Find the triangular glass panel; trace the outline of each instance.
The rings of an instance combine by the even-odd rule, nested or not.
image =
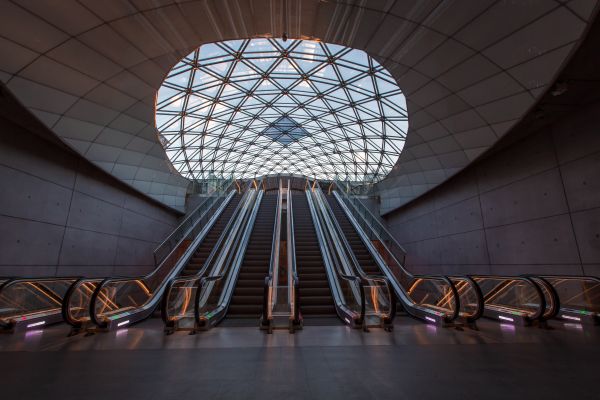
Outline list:
[[[402,148],[408,127],[405,100],[391,75],[365,53],[340,46],[305,40],[260,39],[239,40],[205,45],[186,56],[171,70],[158,94],[156,120],[161,142],[174,166],[182,175],[202,179],[230,176],[244,177],[283,172],[305,174],[316,177],[342,177],[350,179],[381,179],[392,168]],[[377,80],[380,97],[372,84],[373,77]]]

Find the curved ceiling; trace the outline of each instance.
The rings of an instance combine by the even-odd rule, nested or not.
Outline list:
[[[120,0],[101,2],[94,0],[65,0],[58,2],[16,0],[3,2],[0,17],[0,78],[18,99],[66,143],[105,170],[144,193],[172,207],[183,209],[188,181],[173,169],[158,139],[154,123],[155,93],[173,65],[203,43],[253,37],[280,36],[284,31],[293,38],[313,38],[366,51],[392,73],[405,94],[410,115],[410,128],[403,151],[390,175],[379,184],[384,212],[407,202],[451,177],[491,146],[515,124],[546,90],[580,41],[597,10],[597,0],[494,1],[411,0],[395,1],[310,1],[230,0],[226,1]]]
[[[379,64],[363,51],[314,41],[259,38],[205,44],[185,57],[169,72],[158,93],[156,109],[156,122],[162,143],[172,164],[184,177],[195,179],[228,178],[248,178],[279,173],[298,174],[320,179],[335,179],[366,182],[379,181],[387,175],[395,164],[403,146],[408,126],[405,99],[392,76]]]

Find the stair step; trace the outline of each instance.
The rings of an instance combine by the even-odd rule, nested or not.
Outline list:
[[[300,308],[302,314],[305,315],[333,316],[337,315],[334,305],[302,305]]]

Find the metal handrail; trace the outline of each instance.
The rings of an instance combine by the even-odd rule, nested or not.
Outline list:
[[[545,296],[544,295],[541,288],[530,278],[522,276],[509,276],[487,275],[468,275],[481,287],[477,280],[489,279],[499,281],[501,282],[493,289],[484,295],[484,301],[485,307],[490,307],[494,308],[505,307],[487,303],[492,300],[503,290],[508,287],[508,283],[511,281],[518,281],[523,282],[531,288],[538,298],[538,303],[539,305],[534,313],[530,315],[524,312],[526,321],[540,320],[544,313],[546,308]]]
[[[466,316],[465,319],[467,323],[473,323],[483,316],[485,306],[483,294],[480,287],[476,283],[473,279],[467,276],[449,276],[449,278],[456,290],[460,299],[462,296],[460,291],[458,290],[456,281],[461,281],[465,283],[473,293],[476,298],[476,307],[475,311],[471,314]],[[460,302],[461,307],[466,306],[466,302],[461,299]]]
[[[98,284],[102,282],[103,278],[80,278],[71,285],[67,291],[64,298],[62,303],[61,312],[63,319],[66,323],[70,325],[76,330],[82,327],[85,321],[80,319],[75,319],[72,317],[71,304],[71,300],[79,288],[83,285],[90,283],[95,283],[96,286],[90,295],[90,299]],[[86,320],[90,321],[89,310],[89,304],[87,304],[85,308],[87,309],[88,315]]]
[[[594,276],[588,275],[584,276],[562,275],[545,275],[538,275],[539,277],[544,279],[550,283],[556,290],[556,286],[553,282],[554,280],[567,281],[590,281],[597,285],[600,285],[600,278]],[[579,311],[584,311],[594,313],[594,312],[600,314],[600,304],[597,304],[596,311],[591,311],[587,309],[581,310]],[[561,306],[569,304],[571,298],[564,300],[560,299]]]
[[[107,320],[101,321],[96,313],[96,304],[103,289],[109,284],[129,281],[138,284],[142,282],[148,290],[148,299],[134,309],[140,313],[149,307],[154,308],[156,295],[161,295],[166,285],[185,265],[187,261],[192,255],[191,247],[195,248],[201,241],[207,233],[233,196],[235,189],[227,194],[226,198],[222,201],[218,203],[218,201],[224,194],[220,193],[215,197],[211,197],[209,201],[212,200],[210,203],[204,202],[203,203],[211,206],[203,212],[201,217],[196,220],[193,227],[187,231],[186,235],[179,240],[180,244],[191,233],[205,216],[209,218],[207,224],[185,250],[183,255],[179,256],[174,266],[166,276],[160,280],[157,287],[153,291],[144,283],[154,278],[167,260],[179,245],[172,250],[168,257],[164,259],[160,265],[148,275],[136,277],[110,277],[102,281],[97,287],[90,300],[90,318],[92,322],[100,328],[105,328],[108,324]],[[209,214],[212,209],[218,205],[215,213]],[[130,319],[126,322],[131,323]]]
[[[279,178],[279,185],[277,203],[273,228],[271,253],[268,273],[265,278],[263,294],[263,309],[260,324],[270,332],[271,330],[272,310],[277,298],[278,274],[279,265],[281,233],[282,196],[282,180]]]
[[[299,314],[299,295],[298,291],[299,281],[297,270],[295,246],[295,238],[293,210],[292,190],[290,180],[288,180],[287,203],[287,222],[286,226],[287,230],[287,245],[288,267],[288,288],[289,292],[288,297],[292,303],[291,309],[292,315],[292,320],[294,325],[300,325],[301,317]]]
[[[2,278],[4,279],[0,284],[0,296],[2,293],[2,291],[9,287],[19,283],[37,282],[50,281],[59,281],[76,280],[82,278],[79,276],[71,276],[69,277],[47,277],[25,278],[16,277],[6,278]]]
[[[359,202],[361,204],[363,211],[367,213],[371,218],[373,222],[378,225],[379,229],[384,232],[391,242],[401,250],[404,256],[407,254],[407,253],[403,246],[402,246],[382,223],[379,217],[376,216],[363,204]],[[334,182],[337,187],[342,187],[342,183],[336,180]],[[347,192],[342,192],[351,202],[353,198],[350,197]],[[352,202],[354,206],[355,202]]]
[[[342,259],[351,260],[346,273],[348,276],[352,276],[364,283],[367,276],[360,266],[346,239],[336,218],[324,197],[322,190],[318,182],[316,182],[316,189],[314,193],[316,193],[316,197],[319,201],[319,203],[324,211],[324,216],[329,223],[333,225],[333,229],[335,233],[335,237],[340,243],[344,256]]]
[[[206,206],[208,207],[202,214],[186,232],[186,234],[180,238],[175,246],[171,248],[169,253],[152,272],[146,275],[133,278],[128,278],[133,280],[138,279],[144,279],[144,281],[148,281],[154,278],[162,268],[167,259],[174,253],[187,237],[188,234],[194,230],[205,216],[209,216],[209,211],[218,204],[223,204],[224,201],[229,201],[234,192],[233,188],[231,191],[227,190],[219,193],[216,197],[210,197],[201,204],[196,210],[200,209],[200,207]],[[126,277],[121,278],[114,278],[114,280],[123,279],[129,279]],[[217,201],[223,197],[224,197],[221,203]],[[233,186],[232,182],[229,186]],[[175,229],[176,231],[179,227]]]
[[[279,186],[276,211],[273,230],[272,240],[271,257],[270,259],[268,276],[270,288],[276,287],[278,283],[278,274],[274,274],[274,271],[277,271],[279,266],[280,243],[281,237],[281,225],[282,203],[282,181],[279,179]],[[270,319],[272,310],[270,305],[267,311],[267,318]],[[271,303],[275,302],[276,299],[271,298]],[[277,292],[270,294],[277,296]]]
[[[188,288],[197,290],[207,270],[213,263],[216,257],[218,257],[223,245],[224,241],[228,239],[231,231],[233,228],[236,220],[246,205],[250,196],[250,191],[248,190],[239,202],[222,232],[202,267],[195,274],[171,279],[165,288],[165,292],[161,304],[161,316],[166,326],[169,326],[176,321],[170,321],[167,308],[171,292],[176,284],[187,281],[191,282],[191,286]]]
[[[231,298],[237,277],[235,272],[238,271],[244,256],[262,200],[264,190],[257,190],[253,205],[247,209],[243,217],[233,239],[234,247],[231,251],[224,253],[225,258],[222,263],[228,271],[225,286],[222,290],[221,298],[225,303],[221,301],[210,313],[212,319],[216,318],[215,324],[224,316]],[[200,299],[209,297],[214,287],[204,289],[203,282],[216,282],[225,277],[224,269],[213,272],[219,272],[203,278],[200,282],[199,288],[196,292],[194,307],[195,329],[201,329],[207,326],[208,319],[200,315]]]
[[[372,230],[373,234],[377,236],[382,246],[386,249],[389,256],[393,258],[400,267],[405,274],[413,278],[414,276],[410,273],[403,267],[403,263],[399,261],[381,238],[374,230]],[[381,225],[379,225],[399,248],[403,253],[404,256],[406,253],[404,249],[399,245],[387,230]],[[360,215],[360,213],[355,205],[352,201],[350,204],[356,212]],[[365,241],[363,237],[363,242],[368,245],[369,244],[365,242],[371,242],[369,241]],[[334,198],[337,194],[334,190],[333,194]],[[380,224],[378,220],[373,221]],[[346,197],[349,201],[350,201],[350,197]],[[357,230],[359,234],[363,233]],[[367,212],[366,207],[363,207]]]
[[[74,281],[68,286],[72,286],[80,277],[49,277],[27,278],[18,278],[14,277],[10,278],[2,278],[0,285],[0,297],[13,286],[21,284],[28,284],[39,290],[60,306],[64,297],[64,295],[60,298],[56,297],[56,293],[51,289],[43,285],[44,282],[67,282]],[[22,320],[25,317],[31,315],[41,315],[39,311],[37,312],[33,311],[12,316],[9,318],[0,318],[0,328],[5,329],[11,329],[18,320]],[[40,312],[44,315],[49,315],[47,311],[45,312]],[[58,305],[54,310],[61,310]],[[55,314],[60,314],[60,311],[56,311]],[[64,294],[68,293],[68,287]],[[41,285],[38,287],[33,285]]]
[[[539,319],[541,322],[547,321],[553,318],[557,315],[560,310],[560,300],[557,293],[555,289],[545,278],[539,276],[527,274],[523,276],[530,278],[539,288],[542,292],[544,296],[545,303],[545,307],[543,312]]]
[[[338,238],[334,236],[332,231],[327,224],[328,220],[323,209],[322,200],[317,196],[316,180],[315,183],[306,193],[309,206],[321,248],[326,268],[331,271],[328,276],[331,280],[332,295],[334,296],[336,308],[341,318],[349,324],[353,321],[355,325],[362,326],[365,319],[365,312],[366,312],[364,287],[360,284],[361,278],[355,275],[348,275],[339,264],[341,259]],[[348,282],[352,290],[354,299],[357,300],[359,311],[357,312],[348,307],[348,303],[345,299],[341,288],[337,279],[338,275],[343,280]],[[357,294],[355,285],[359,285],[359,290]]]
[[[452,314],[444,316],[445,322],[450,322],[456,319],[460,313],[460,297],[456,288],[451,280],[448,276],[414,275],[409,272],[404,268],[403,263],[398,260],[393,252],[375,230],[371,228],[371,232],[377,237],[380,243],[386,251],[387,255],[393,259],[395,264],[401,271],[405,275],[413,282],[416,280],[435,280],[443,282],[447,285],[452,295],[452,299],[455,305]],[[359,236],[384,272],[387,270],[386,276],[392,276],[397,286],[398,295],[406,305],[427,313],[431,312],[430,308],[416,303],[406,291],[406,289],[394,274],[389,270],[389,266],[384,261],[378,252],[372,248],[373,246],[370,239],[365,237],[365,232],[361,229],[355,226]],[[378,224],[381,229],[393,244],[397,245],[403,256],[407,253],[396,241],[387,230],[372,214],[362,203],[361,208],[367,211],[372,218],[374,223]],[[337,191],[333,191],[333,195],[343,209],[348,208],[346,212],[351,222],[353,218],[348,214],[352,214],[352,210],[350,210]],[[352,208],[361,218],[364,218],[351,198],[342,192]],[[416,316],[411,310],[407,310],[411,315]],[[478,305],[478,308],[482,309],[483,305]],[[424,319],[430,320],[425,314]],[[341,187],[341,184],[336,183],[336,186]],[[445,296],[445,300],[450,301]],[[477,312],[475,317],[479,317]],[[462,277],[457,278],[462,280]]]
[[[355,255],[329,204],[327,202],[323,197],[324,195],[319,183],[317,181],[316,187],[324,207],[333,225],[338,237],[340,238],[346,257],[350,259],[353,271],[357,272],[361,280],[360,284],[361,296],[365,296],[365,286],[370,286],[377,282],[382,281],[386,287],[390,296],[389,300],[390,304],[390,311],[388,316],[383,318],[384,324],[388,330],[391,330],[392,324],[395,317],[395,308],[396,308],[394,292],[389,279],[383,275],[369,275],[365,273]],[[365,308],[367,304],[363,304],[363,308]]]
[[[178,246],[180,242],[195,225],[198,221],[194,221],[190,227],[182,234],[180,239],[178,239],[176,245],[170,247],[166,255],[161,260],[157,259],[157,255],[171,240],[176,235],[182,232],[187,224],[195,218],[197,219],[201,217],[203,213],[200,212],[207,202],[209,202],[212,196],[208,196],[205,200],[198,205],[194,210],[190,212],[170,234],[154,249],[153,254],[154,262],[156,268],[160,264],[167,258],[174,248]],[[221,188],[216,188],[211,194],[211,195],[216,192],[225,193],[235,188],[240,192],[240,187],[235,179],[231,179],[225,181]]]
[[[374,287],[386,287],[388,295],[389,311],[388,315],[382,317],[383,326],[387,330],[392,330],[395,316],[396,301],[393,289],[388,278],[382,275],[369,275],[364,272],[344,234],[330,206],[324,198],[324,195],[319,183],[315,183],[315,191],[318,195],[320,202],[325,210],[328,219],[333,226],[337,238],[341,241],[341,245],[343,250],[345,259],[351,262],[350,268],[360,279],[359,283],[361,302],[362,316],[364,322],[365,311],[366,305],[364,301],[365,293],[365,287],[369,286]]]

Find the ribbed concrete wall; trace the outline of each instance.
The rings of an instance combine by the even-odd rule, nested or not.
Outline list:
[[[534,133],[474,165],[433,191],[405,207],[387,216],[389,227],[408,252],[407,265],[412,271],[419,273],[482,273],[505,274],[539,273],[600,275],[600,105],[595,105]]]
[[[176,225],[178,216],[103,172],[73,152],[63,149],[0,117],[0,276],[43,276],[66,275],[101,276],[145,273],[153,267],[152,250]]]

